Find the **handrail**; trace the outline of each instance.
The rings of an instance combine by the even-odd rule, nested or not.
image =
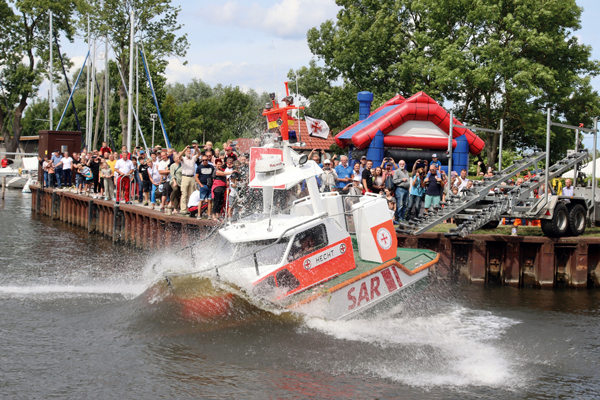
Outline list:
[[[257,253],[278,244],[285,235],[289,231],[306,224],[316,220],[327,216],[328,215],[327,211],[320,214],[298,224],[292,226],[283,231],[276,241],[259,249],[236,258],[239,259],[243,259],[252,256]],[[209,271],[212,270],[218,270],[218,268],[222,267],[230,263],[230,261],[204,269],[182,273],[171,273],[163,274],[166,279],[173,277],[178,277],[191,275]]]

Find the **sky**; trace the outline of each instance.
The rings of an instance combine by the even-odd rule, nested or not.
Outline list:
[[[312,57],[306,38],[307,31],[329,19],[335,19],[339,9],[334,0],[260,0],[254,1],[230,0],[218,2],[206,0],[173,0],[173,5],[181,7],[180,21],[184,26],[181,32],[187,33],[190,46],[185,59],[170,58],[166,72],[167,81],[186,83],[197,77],[212,86],[218,84],[238,86],[244,89],[252,88],[259,92],[265,91],[283,93],[283,83],[290,69],[296,70],[308,64]],[[582,19],[582,29],[574,33],[580,42],[592,46],[594,59],[600,59],[600,34],[597,29],[597,18],[600,14],[600,0],[577,0],[577,4],[583,8]],[[88,47],[83,38],[77,38],[73,44],[65,43],[62,50],[68,54],[75,64],[73,71],[82,64]],[[600,77],[596,77],[592,82],[595,89],[600,92]],[[49,84],[45,82],[40,91],[40,97],[45,97]]]

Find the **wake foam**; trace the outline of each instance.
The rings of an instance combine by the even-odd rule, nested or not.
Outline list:
[[[497,316],[489,312],[472,310],[458,306],[454,306],[446,312],[424,317],[398,317],[387,319],[353,320],[347,321],[327,321],[315,318],[305,320],[308,327],[342,340],[360,342],[373,347],[361,350],[361,354],[370,353],[370,357],[361,357],[361,362],[355,363],[349,372],[358,373],[367,373],[413,386],[428,388],[440,386],[462,387],[473,386],[503,387],[508,382],[513,388],[523,385],[525,378],[521,373],[513,355],[498,343],[508,328],[520,322],[516,320]]]
[[[105,294],[112,295],[121,295],[128,299],[134,298],[142,294],[148,287],[142,284],[122,284],[103,283],[105,284],[85,285],[50,285],[12,286],[0,286],[0,296],[23,297],[34,295],[52,295],[52,297],[71,297],[74,295],[101,295]]]

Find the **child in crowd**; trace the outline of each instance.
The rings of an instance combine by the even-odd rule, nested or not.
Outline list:
[[[399,222],[395,221],[396,211],[396,203],[395,199],[393,200],[388,200],[388,206],[392,219],[393,221],[394,219],[394,224],[396,224]]]
[[[85,179],[85,184],[84,193],[86,196],[90,192],[92,187],[94,183],[94,177],[92,171],[89,166],[85,165],[83,168],[82,173]]]
[[[56,179],[55,173],[55,169],[52,161],[50,161],[47,165],[49,187],[53,189],[55,185]]]
[[[384,190],[385,190],[385,195],[386,199],[388,202],[393,201],[395,202],[396,200],[394,194],[394,193],[391,188],[386,187]]]

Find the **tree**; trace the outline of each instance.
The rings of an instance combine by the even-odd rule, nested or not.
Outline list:
[[[125,77],[129,75],[130,21],[129,15],[132,10],[136,18],[137,29],[140,34],[143,43],[148,64],[158,99],[164,99],[165,94],[163,86],[165,78],[161,75],[166,65],[165,57],[172,56],[184,57],[188,48],[187,35],[177,36],[176,32],[182,28],[177,20],[181,7],[173,7],[170,0],[90,0],[80,7],[82,28],[86,28],[88,14],[92,31],[99,36],[107,35],[116,55],[116,61]],[[122,138],[127,132],[126,90],[119,76],[118,80],[119,108],[119,115]],[[142,73],[144,68],[139,68]]]
[[[470,125],[496,129],[503,118],[509,146],[521,148],[533,147],[543,143],[545,135],[545,108],[553,108],[553,118],[575,125],[589,122],[600,110],[599,94],[591,89],[589,77],[600,73],[600,64],[591,58],[591,47],[579,44],[572,32],[580,28],[581,10],[573,0],[505,0],[391,0],[371,1],[339,0],[340,9],[336,23],[329,21],[308,31],[308,42],[312,53],[324,62],[319,74],[330,83],[342,81],[341,89],[357,92],[364,90],[374,91],[376,97],[375,106],[398,92],[407,98],[421,89],[439,101],[452,101],[456,117]],[[560,157],[573,140],[567,141],[566,132],[556,129],[553,133],[552,159]],[[484,133],[488,165],[495,165],[499,135]],[[318,95],[307,96],[311,103]]]
[[[47,75],[49,56],[48,38],[49,34],[49,11],[53,11],[53,29],[55,33],[65,35],[68,40],[72,40],[75,29],[71,18],[75,8],[74,0],[16,0],[10,3],[5,0],[0,0],[0,36],[2,40],[0,46],[0,79],[2,86],[0,94],[3,98],[0,102],[0,132],[4,137],[4,142],[8,151],[15,151],[23,130],[22,119],[29,100],[37,94],[40,84]],[[54,69],[55,75],[52,79],[57,79],[59,75],[58,58],[55,50],[52,62],[56,64]],[[69,60],[63,54],[63,59]]]

